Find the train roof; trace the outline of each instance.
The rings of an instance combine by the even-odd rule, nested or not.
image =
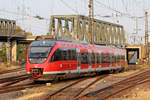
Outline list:
[[[29,45],[32,46],[53,46],[57,43],[69,43],[82,44],[89,44],[87,42],[83,41],[77,42],[79,41],[70,41],[56,40],[36,40],[38,41],[34,41]]]
[[[92,45],[85,42],[76,42],[76,41],[58,41],[58,40],[37,40],[37,41],[34,41],[30,44],[30,46],[54,46],[56,43],[69,43],[70,44],[71,43],[80,45],[93,46]],[[114,48],[114,49],[120,49],[116,47],[106,46],[106,45],[96,45],[96,44],[94,44],[95,47],[100,47],[100,46],[105,48]],[[121,49],[121,48],[120,48]]]
[[[48,40],[37,40],[39,41],[34,41],[29,45],[32,46],[54,46],[56,43],[56,41]]]

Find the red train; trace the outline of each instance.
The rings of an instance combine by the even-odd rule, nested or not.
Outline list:
[[[90,73],[97,73],[106,70],[115,70],[124,68],[125,61],[125,57],[123,49],[121,49],[113,47],[98,45],[92,45],[84,43],[77,43],[60,41],[42,40],[38,40],[40,41],[35,41],[30,44],[27,55],[27,60],[26,69],[27,73],[32,75],[32,77],[36,80],[52,80],[65,77],[74,77]]]

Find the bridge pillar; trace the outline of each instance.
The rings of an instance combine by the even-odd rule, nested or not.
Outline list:
[[[9,67],[11,59],[10,46],[10,42],[6,42],[6,52],[7,64]]]
[[[15,63],[17,60],[17,41],[15,40],[13,41],[12,42],[11,55],[11,61]]]

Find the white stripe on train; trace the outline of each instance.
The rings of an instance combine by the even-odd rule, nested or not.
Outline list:
[[[114,67],[102,68],[90,69],[91,70],[87,69],[73,70],[67,71],[69,70],[65,71],[59,71],[47,72],[43,72],[43,74],[55,74],[68,73],[79,73],[88,72],[101,71],[109,70],[114,69],[118,69],[123,67],[117,66],[119,67]],[[27,74],[30,74],[30,72],[27,72]]]

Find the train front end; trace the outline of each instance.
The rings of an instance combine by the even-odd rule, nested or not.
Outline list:
[[[37,80],[41,80],[39,79],[44,76],[43,73],[45,70],[49,65],[48,66],[49,62],[48,64],[50,57],[50,53],[55,44],[55,42],[48,40],[42,40],[38,41],[35,41],[31,43],[28,49],[27,58],[26,69],[27,73],[31,75],[33,78],[33,79]],[[44,78],[40,79],[43,80]]]

